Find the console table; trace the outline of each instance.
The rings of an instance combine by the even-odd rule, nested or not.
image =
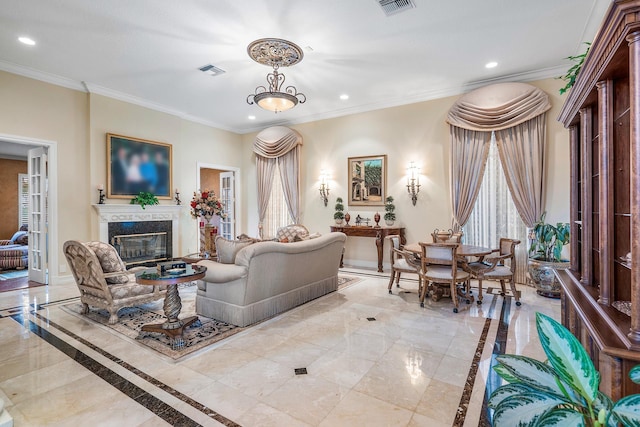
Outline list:
[[[383,252],[384,238],[389,235],[399,235],[402,245],[406,244],[405,231],[405,227],[384,227],[362,226],[330,226],[331,232],[342,232],[348,236],[359,237],[367,237],[376,238],[375,243],[377,248],[378,272],[383,272]],[[340,267],[343,267],[343,260],[342,257]]]

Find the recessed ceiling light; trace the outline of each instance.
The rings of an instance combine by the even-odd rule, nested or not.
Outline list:
[[[18,40],[22,43],[31,46],[35,45],[36,43],[34,40],[28,37],[19,37]]]
[[[347,100],[349,99],[349,95],[345,94],[341,94],[340,97],[341,100]]]
[[[492,62],[488,62],[485,66],[487,68],[495,68],[498,64],[497,62],[493,61]]]
[[[253,115],[249,115],[248,118],[250,120],[255,120],[256,118],[257,117]]]

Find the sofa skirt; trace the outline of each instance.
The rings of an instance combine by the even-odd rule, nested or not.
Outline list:
[[[217,300],[201,295],[199,290],[196,300],[196,310],[197,314],[242,327],[250,325],[284,312],[321,296],[337,290],[338,286],[338,277],[334,276],[329,278],[300,287],[285,293],[268,298],[246,306],[241,306]]]

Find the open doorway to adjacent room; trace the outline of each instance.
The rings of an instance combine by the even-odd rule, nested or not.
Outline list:
[[[238,212],[240,212],[239,200],[237,197],[237,188],[239,188],[239,168],[235,168],[221,165],[198,163],[197,188],[201,190],[212,190],[220,200],[224,207],[226,218],[222,218],[215,216],[210,220],[209,224],[214,226],[218,229],[218,234],[227,239],[232,240],[237,237]]]
[[[57,265],[57,253],[51,253],[50,248],[57,244],[57,232],[52,233],[50,226],[56,216],[56,191],[55,187],[56,175],[54,160],[57,154],[55,142],[5,135],[0,135],[0,198],[3,208],[0,214],[0,251],[0,291],[20,289],[28,287],[50,284],[49,265]]]

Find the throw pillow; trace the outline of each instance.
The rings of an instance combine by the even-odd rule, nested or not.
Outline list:
[[[216,250],[218,258],[219,263],[227,264],[231,264],[235,263],[236,254],[243,248],[253,243],[252,241],[248,240],[229,240],[222,237],[218,236],[215,241]]]
[[[16,242],[18,241],[17,240],[27,235],[27,231],[18,231],[12,236],[11,240],[11,244],[20,244]]]
[[[104,273],[124,272],[125,274],[107,278],[106,279],[107,284],[117,284],[128,283],[129,279],[126,273],[126,267],[123,261],[122,261],[114,247],[106,243],[94,241],[96,242],[89,242],[85,244],[88,247],[94,252],[100,263]]]
[[[19,237],[15,240],[16,244],[23,245],[25,246],[28,245],[28,234],[25,234]]]

